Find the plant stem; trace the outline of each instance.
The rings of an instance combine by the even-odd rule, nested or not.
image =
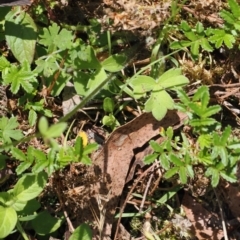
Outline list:
[[[16,226],[18,230],[21,234],[24,240],[29,240],[28,236],[27,235],[22,227],[22,226],[19,221],[18,219]]]

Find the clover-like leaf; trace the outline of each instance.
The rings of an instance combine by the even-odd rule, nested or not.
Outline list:
[[[146,112],[152,112],[153,116],[158,120],[161,120],[166,114],[168,109],[173,109],[174,107],[174,101],[166,91],[160,91],[156,92],[153,92],[150,97],[145,104],[145,108]]]

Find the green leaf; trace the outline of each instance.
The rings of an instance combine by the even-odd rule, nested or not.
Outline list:
[[[13,54],[17,60],[21,63],[22,63],[26,61],[30,64],[32,63],[34,56],[35,52],[35,48],[37,37],[37,33],[36,35],[37,28],[33,20],[30,16],[26,11],[20,11],[16,8],[15,10],[10,11],[7,15],[5,19],[5,30],[6,40]]]
[[[173,154],[170,154],[169,158],[171,162],[178,166],[184,166],[184,164],[180,159],[180,158]]]
[[[211,147],[212,141],[212,136],[209,134],[201,134],[198,138],[197,142],[200,146],[202,148],[207,147],[207,148]]]
[[[169,70],[162,75],[161,75],[159,79],[157,79],[157,86],[159,87],[154,87],[154,90],[160,89],[161,90],[162,88],[167,89],[176,87],[183,86],[189,83],[189,81],[185,76],[181,74],[181,69],[177,68],[178,69],[175,69],[174,68]]]
[[[151,140],[149,143],[152,148],[154,151],[154,152],[161,153],[162,153],[164,149],[163,148],[162,146],[155,141]]]
[[[193,56],[198,56],[199,55],[200,41],[196,41],[192,43],[191,48],[191,52]]]
[[[228,145],[227,148],[232,149],[240,149],[240,143],[236,142],[238,143],[233,143]]]
[[[180,25],[180,29],[184,31],[185,32],[193,30],[192,29],[187,22],[188,21],[182,20]]]
[[[13,147],[11,151],[13,157],[17,159],[17,160],[24,161],[26,160],[26,157],[24,153],[19,149],[15,147]]]
[[[40,162],[36,162],[35,164],[32,168],[32,172],[34,173],[38,173],[42,171],[49,166],[49,162],[47,161],[38,161]]]
[[[88,81],[92,75],[81,72],[78,72],[78,74],[73,76],[74,87],[78,95],[85,96],[87,95],[87,92],[88,88],[87,90]]]
[[[220,179],[220,176],[218,171],[214,171],[211,179],[211,184],[213,187],[217,187],[218,184]]]
[[[4,207],[0,205],[0,220],[1,218],[0,225],[0,238],[2,239],[8,236],[12,231],[15,227],[17,222],[17,214],[15,210],[11,207]]]
[[[178,96],[182,103],[185,103],[183,104],[188,105],[188,102],[189,104],[191,100],[190,99],[186,93],[183,89],[177,89],[176,91]]]
[[[208,118],[204,119],[194,119],[189,121],[189,124],[194,127],[206,126],[210,126],[216,123],[216,120],[212,118]]]
[[[196,27],[196,31],[199,35],[200,34],[204,32],[204,28],[202,23],[201,22],[197,22]]]
[[[63,219],[60,219],[52,217],[47,211],[42,211],[44,212],[39,213],[36,218],[34,218],[31,222],[33,229],[35,230],[37,234],[42,235],[46,235],[50,233],[54,232],[61,226],[64,221]]]
[[[20,163],[16,169],[17,176],[18,175],[20,175],[21,174],[28,169],[29,169],[32,164],[32,162],[28,161],[26,162],[22,162],[21,165]]]
[[[82,224],[78,227],[77,227],[69,239],[70,240],[80,240],[78,239],[85,240],[91,240],[92,238],[92,233],[90,227],[86,224],[84,223]]]
[[[18,211],[18,215],[28,215],[32,214],[36,211],[41,207],[40,203],[35,199],[31,199],[33,200],[27,201],[27,202],[23,209],[20,211]],[[18,219],[21,221],[23,220]]]
[[[193,42],[191,43],[196,43],[198,40],[199,36],[194,33],[193,31],[188,31],[190,32],[184,32],[184,35],[191,41]]]
[[[47,28],[49,29],[45,28],[43,29],[43,33],[40,37],[39,43],[47,47],[48,47],[48,52],[50,52],[50,53],[56,50],[56,48],[58,48],[62,50],[69,49],[71,48],[73,40],[74,35],[69,31],[64,28],[61,31],[60,28],[56,23],[53,23],[52,25]]]
[[[102,64],[103,68],[107,71],[112,72],[117,72],[124,68],[125,62],[126,64],[127,57],[125,55],[121,54],[114,54],[116,55],[112,55],[103,61]]]
[[[218,185],[220,177],[218,170],[214,168],[210,167],[209,167],[205,173],[206,176],[211,176],[211,184],[214,188],[215,187]]]
[[[117,120],[114,116],[113,114],[109,114],[108,116],[104,116],[102,120],[102,124],[109,127],[113,129],[118,125],[119,125]]]
[[[179,168],[179,174],[180,180],[182,184],[186,184],[187,182],[187,172],[185,166],[183,166]]]
[[[67,123],[58,123],[54,125],[52,125],[50,126],[44,136],[47,138],[55,138],[61,136],[61,135],[67,127]]]
[[[93,48],[90,46],[82,46],[80,50],[79,48],[78,57],[74,62],[75,66],[80,69],[103,69],[105,73],[105,71],[104,68],[103,68],[98,60],[95,55]]]
[[[52,164],[47,160],[46,154],[41,151],[37,149],[33,149],[35,150],[32,153],[32,155],[35,160],[35,164],[32,168],[32,172],[34,173],[38,173],[42,171],[50,165]]]
[[[100,68],[96,70],[91,76],[88,82],[87,88],[88,88],[87,94],[93,90],[91,89],[94,89],[98,87],[107,77],[105,70],[102,68]],[[94,97],[93,95],[92,97]]]
[[[92,161],[88,156],[84,155],[83,154],[81,161],[83,164],[88,165],[92,165]]]
[[[39,121],[39,123],[38,127],[41,134],[41,135],[45,136],[45,135],[48,130],[48,122],[46,117],[41,117]]]
[[[209,37],[209,39],[208,40],[213,43],[215,43],[215,47],[218,48],[220,48],[224,42],[226,46],[230,49],[232,49],[234,44],[236,40],[233,35],[225,32],[225,30],[221,29],[213,29],[212,32],[213,36]]]
[[[41,58],[36,60],[35,62],[37,66],[34,71],[34,72],[39,73],[43,73],[44,78],[45,77],[48,77],[53,76],[54,73],[58,70],[59,70],[59,65],[57,64],[56,57],[54,56],[49,56],[45,59],[41,59]]]
[[[221,110],[221,107],[219,105],[215,105],[213,106],[209,106],[204,112],[201,116],[202,118],[206,118],[213,115],[217,113]]]
[[[14,117],[12,117],[9,119],[5,117],[1,117],[3,118],[0,118],[0,135],[3,139],[5,144],[10,143],[13,141],[10,139],[19,140],[23,138],[23,135],[21,131],[17,129],[18,125],[17,119]]]
[[[237,182],[238,179],[237,178],[235,174],[227,174],[224,172],[220,172],[221,177],[225,179],[227,181],[231,183],[233,183]]]
[[[34,126],[36,124],[37,116],[36,112],[35,111],[31,109],[29,112],[28,119],[30,126]]]
[[[166,91],[158,91],[160,92],[152,93],[150,97],[146,102],[145,105],[145,111],[148,112],[152,112],[153,116],[158,120],[160,121],[166,114],[168,109],[173,109],[174,107],[174,101]]]
[[[240,16],[240,5],[234,0],[228,0],[228,5],[229,5],[232,12],[235,18],[238,19]]]
[[[74,148],[74,152],[77,157],[78,155],[81,160],[83,153],[83,138],[78,136],[75,143]]]
[[[13,206],[11,205],[14,203],[14,199],[13,199],[11,194],[7,192],[0,192],[0,205],[7,207]]]
[[[90,143],[92,144],[89,144],[85,147],[83,151],[83,155],[87,155],[92,153],[93,152],[98,149],[99,145],[98,147],[98,144],[94,143]]]
[[[3,71],[2,73],[2,77],[5,84],[11,84],[11,89],[12,93],[16,94],[19,90],[21,86],[27,93],[32,93],[34,90],[33,84],[31,83],[36,83],[38,82],[36,78],[36,73],[32,72],[30,68],[30,66],[25,60],[22,64],[21,68],[18,67],[14,65],[10,65],[12,66],[7,70],[9,71]]]
[[[230,24],[234,24],[235,20],[236,20],[234,16],[228,11],[224,10],[223,9],[220,13],[220,15],[226,22]]]
[[[194,177],[194,171],[192,165],[187,165],[186,168],[188,175],[189,176],[191,176],[189,177],[193,179]]]
[[[142,95],[143,94],[147,92],[152,90],[156,84],[156,81],[151,77],[143,75],[139,75],[135,77],[131,80],[131,86],[132,86],[134,90],[134,94],[137,94],[138,94],[140,98]],[[137,99],[139,97],[136,95]]]
[[[112,99],[108,97],[106,97],[103,102],[103,108],[105,112],[109,113],[113,113],[115,104],[114,103],[113,99]]]
[[[45,153],[40,150],[36,149],[34,149],[34,151],[32,153],[33,157],[35,158],[37,162],[40,161],[46,161],[47,160],[46,155]]]
[[[209,42],[206,38],[202,38],[200,42],[202,48],[205,50],[209,52],[212,52],[214,50],[212,46],[211,46]]]
[[[163,204],[170,200],[182,187],[183,186],[178,185],[174,187],[165,194],[158,200],[156,202],[159,204]]]
[[[227,143],[232,131],[231,126],[227,126],[222,133],[221,140],[221,145],[225,147],[227,144]]]
[[[209,89],[208,87],[203,85],[204,86],[200,86],[195,93],[192,99],[194,102],[200,100],[201,100],[201,97],[202,99],[204,93],[208,93],[207,94],[205,97],[209,96],[208,97],[210,100]]]
[[[26,201],[17,200],[13,202],[15,203],[12,204],[12,206],[15,210],[15,211],[19,212],[17,211],[22,211],[25,207],[27,203]]]
[[[168,179],[172,177],[174,175],[178,173],[179,169],[179,167],[174,167],[170,169],[164,174],[164,176],[167,180]]]
[[[13,191],[13,195],[18,198],[19,201],[27,201],[32,199],[38,196],[42,191],[46,184],[47,178],[47,174],[44,172],[40,172],[42,173],[35,174],[31,174],[25,175],[19,179],[17,183],[14,187]]]
[[[158,155],[157,153],[155,153],[145,156],[143,160],[144,164],[146,164],[147,165],[152,163],[157,159]]]
[[[181,49],[185,47],[188,47],[192,45],[192,41],[186,40],[182,40],[180,41],[175,41],[170,44],[170,48],[173,49]]]
[[[1,56],[0,59],[0,71],[3,71],[5,68],[10,67],[11,64],[10,63],[4,56]]]
[[[161,166],[166,170],[168,170],[170,167],[170,163],[168,158],[166,154],[161,154],[160,159]]]
[[[228,153],[226,148],[222,146],[214,146],[213,148],[213,152],[215,156],[212,157],[215,158],[216,158],[216,154],[217,156],[219,155],[221,159],[222,164],[225,166],[229,165],[228,164]]]

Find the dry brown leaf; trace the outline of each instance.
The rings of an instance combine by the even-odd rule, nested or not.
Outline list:
[[[223,232],[221,229],[222,228],[221,221],[215,214],[211,213],[204,208],[204,207],[188,194],[186,192],[185,194],[182,203],[186,216],[191,222],[192,224],[192,231],[199,240],[220,240],[224,237]]]
[[[239,189],[240,179],[240,164],[238,167],[237,177],[238,179],[238,183],[239,184],[235,185],[228,183],[227,182],[225,187],[224,185],[224,190],[223,192],[225,196],[225,201],[227,202],[233,216],[237,218],[240,216],[240,203],[239,205],[240,199],[240,193]]]
[[[95,198],[96,198],[100,195],[108,196],[109,201],[106,204],[106,226],[104,230],[104,236],[110,236],[112,224],[114,219],[114,215],[119,201],[119,197],[122,193],[125,182],[131,161],[134,155],[133,150],[141,147],[151,139],[159,134],[159,128],[162,127],[166,128],[177,124],[187,117],[185,114],[174,111],[169,111],[163,120],[159,121],[154,118],[151,113],[145,113],[123,126],[114,131],[107,141],[99,155],[93,160],[94,166],[94,172],[96,176],[103,176],[98,183],[94,186]]]

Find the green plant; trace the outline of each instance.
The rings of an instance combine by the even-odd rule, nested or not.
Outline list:
[[[2,220],[0,223],[0,238],[4,238],[10,234],[15,227],[20,231],[24,239],[27,240],[28,238],[25,233],[21,226],[20,222],[26,219],[20,218],[33,213],[32,219],[36,218],[39,214],[34,213],[39,207],[37,201],[32,202],[42,191],[46,184],[47,180],[47,175],[44,171],[36,174],[27,174],[20,178],[14,187],[14,188],[6,192],[0,192],[0,217]]]
[[[5,151],[9,150],[9,146],[11,145],[13,140],[19,140],[23,138],[23,134],[22,134],[21,130],[17,129],[19,125],[16,118],[15,117],[11,117],[10,119],[6,117],[2,117],[1,119],[0,117],[0,140],[3,146],[2,150],[6,150]]]
[[[44,116],[51,118],[53,116],[51,112],[51,110],[45,108],[45,103],[44,99],[40,99],[42,100],[36,102],[30,101],[27,102],[24,107],[24,110],[29,110],[28,119],[30,126],[34,126],[36,123],[37,117],[37,113],[39,113]]]
[[[200,46],[205,50],[209,52],[213,52],[213,48],[210,44],[207,38],[206,30],[204,28],[202,23],[198,22],[194,28],[190,26],[189,25],[186,21],[182,21],[179,27],[179,30],[183,32],[184,36],[189,40],[184,40],[176,41],[172,42],[170,46],[173,49],[180,49],[184,47],[189,47],[190,45],[190,50],[193,57],[198,57],[200,49]]]
[[[109,115],[105,115],[102,120],[103,125],[110,127],[111,129],[115,129],[116,127],[120,126],[119,122],[117,120],[114,115],[113,111],[114,111],[115,104],[113,100],[111,98],[107,97],[106,99],[105,97],[103,104],[103,108],[106,114],[107,112],[108,114]]]
[[[97,148],[97,144],[88,144],[85,148],[81,137],[78,137],[73,147],[69,146],[59,146],[54,139],[60,135],[66,127],[66,123],[59,123],[49,127],[46,118],[41,118],[39,122],[39,130],[45,142],[53,147],[47,154],[42,151],[29,146],[26,153],[16,147],[11,147],[9,152],[12,157],[20,161],[20,163],[16,170],[17,175],[25,174],[19,180],[12,190],[0,193],[0,218],[4,220],[0,224],[0,238],[4,238],[10,234],[12,230],[16,227],[22,235],[24,239],[28,239],[20,222],[30,222],[37,234],[45,235],[55,231],[60,227],[64,220],[64,217],[56,218],[52,217],[48,212],[44,211],[37,214],[35,212],[40,206],[35,199],[45,187],[48,176],[72,162],[81,162],[84,164],[91,164],[91,161],[88,155]],[[14,130],[17,126],[16,119],[12,118],[8,121],[12,123],[10,129],[7,123],[2,135],[5,137],[7,143],[11,142],[12,133],[17,140],[23,137],[20,130]],[[1,170],[5,165],[6,156],[2,155],[1,154]],[[6,117],[0,119],[4,124],[8,119]],[[32,173],[28,174],[24,173],[31,168]],[[36,201],[33,204],[32,200]]]
[[[179,29],[183,34],[184,36],[182,40],[172,42],[169,46],[173,49],[181,49],[184,47],[190,47],[190,50],[193,57],[195,60],[199,55],[201,45],[202,49],[208,52],[212,52],[214,49],[214,45],[217,49],[225,45],[228,49],[232,49],[234,45],[238,39],[240,28],[240,23],[239,19],[240,15],[240,5],[234,0],[228,0],[228,4],[230,8],[230,11],[225,10],[221,10],[220,15],[223,18],[224,22],[223,26],[220,28],[213,28],[211,27],[205,28],[201,22],[197,22],[195,27],[191,26],[184,20],[180,23]]]
[[[154,149],[154,153],[145,157],[144,162],[148,164],[159,158],[161,165],[166,171],[164,176],[167,180],[177,175],[183,185],[187,183],[189,178],[193,179],[197,168],[201,168],[207,177],[211,178],[211,184],[214,188],[217,186],[221,178],[234,183],[237,179],[235,175],[237,170],[237,164],[239,160],[238,156],[240,149],[240,141],[231,135],[231,127],[229,126],[223,129],[220,123],[215,120],[212,116],[220,111],[221,107],[217,105],[209,106],[208,107],[210,98],[208,88],[205,86],[201,86],[191,99],[183,90],[178,90],[178,95],[181,101],[182,102],[176,106],[179,110],[187,113],[188,119],[185,125],[191,126],[193,137],[191,138],[189,134],[181,133],[181,140],[178,136],[174,138],[173,129],[169,127],[166,131],[162,129],[161,134],[166,140],[160,144],[150,140],[150,146]]]
[[[0,63],[1,81],[9,90],[14,97],[19,98],[20,111],[28,111],[28,124],[39,132],[25,138],[15,117],[8,118],[4,117],[0,118],[0,170],[5,169],[8,158],[18,160],[16,171],[18,180],[13,189],[0,193],[0,219],[5,219],[0,225],[0,238],[8,236],[15,227],[20,231],[24,239],[27,239],[23,222],[30,222],[37,234],[46,235],[57,230],[63,221],[63,217],[52,217],[47,211],[39,212],[40,205],[36,199],[46,184],[47,178],[57,171],[74,162],[80,162],[87,165],[91,164],[90,154],[97,149],[97,144],[89,144],[85,146],[81,137],[77,137],[72,145],[66,144],[71,126],[65,137],[64,143],[60,145],[58,137],[62,135],[67,128],[66,121],[93,98],[103,99],[103,107],[106,115],[102,119],[103,124],[113,129],[120,125],[116,116],[117,107],[111,98],[116,95],[128,95],[136,99],[139,105],[145,105],[144,111],[151,112],[158,121],[164,117],[168,109],[173,109],[175,105],[169,91],[177,91],[182,101],[181,110],[188,113],[194,139],[193,143],[188,135],[183,133],[181,138],[174,138],[172,129],[160,133],[168,139],[160,145],[153,142],[150,143],[156,152],[145,159],[148,164],[160,156],[160,161],[166,172],[164,177],[169,178],[178,175],[182,183],[187,183],[189,177],[193,178],[197,167],[203,168],[207,176],[211,177],[213,186],[217,185],[220,177],[234,182],[239,145],[238,141],[231,136],[230,126],[222,130],[220,125],[211,116],[219,111],[219,106],[208,107],[209,96],[205,88],[200,88],[191,100],[180,88],[189,82],[178,67],[166,71],[168,66],[166,59],[170,59],[177,67],[177,60],[169,57],[185,47],[190,47],[192,57],[197,58],[200,54],[200,48],[208,52],[225,44],[228,48],[232,48],[237,39],[239,31],[239,24],[240,6],[233,0],[229,0],[230,11],[223,10],[220,14],[226,23],[220,29],[205,28],[199,21],[193,28],[187,21],[182,21],[180,27],[176,26],[173,21],[181,9],[176,1],[172,1],[172,15],[163,28],[152,51],[151,63],[137,72],[132,76],[128,76],[128,68],[129,64],[142,45],[130,42],[136,37],[126,37],[121,33],[112,33],[102,30],[101,25],[97,20],[90,19],[88,26],[79,25],[75,26],[50,22],[45,13],[45,6],[40,4],[31,8],[28,13],[18,7],[12,8],[0,8],[0,40],[6,40],[8,47],[6,51],[1,49]],[[52,117],[48,103],[48,97],[58,97],[69,81],[73,83],[77,94],[83,97],[82,101],[56,124],[49,126],[47,119],[39,116]],[[182,33],[180,41],[171,44],[172,49],[177,49],[172,53],[164,55],[161,50],[173,31],[178,31]],[[92,239],[91,231],[87,225],[83,224],[76,229],[70,239]],[[34,137],[39,138],[44,148],[36,149],[35,145],[22,148],[21,142],[29,142]],[[168,198],[176,194],[177,190],[173,193],[169,192],[156,202],[163,205]],[[87,34],[87,40],[79,39],[79,34]],[[151,67],[149,77],[142,73]],[[37,27],[34,21],[33,16],[41,23]],[[50,2],[48,7],[52,8],[57,2]],[[35,124],[40,117],[38,128]]]
[[[172,98],[166,90],[174,90],[185,85],[189,82],[187,78],[181,74],[181,69],[170,69],[164,73],[157,79],[147,76],[143,75],[135,75],[129,80],[130,84],[129,84],[133,89],[133,96],[137,99],[145,96],[149,99],[145,102],[145,112],[151,112],[156,119],[161,120],[166,114],[168,109],[174,109],[174,102]]]

